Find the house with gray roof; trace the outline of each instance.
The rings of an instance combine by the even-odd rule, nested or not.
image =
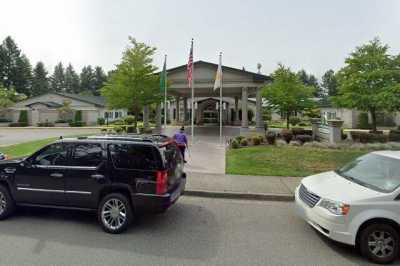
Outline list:
[[[66,93],[61,93],[55,92],[53,93],[49,93],[34,97],[25,100],[17,103],[5,112],[5,117],[14,122],[18,122],[21,110],[26,110],[28,113],[28,121],[29,125],[35,126],[39,123],[49,122],[54,123],[62,119],[60,115],[59,109],[67,102],[73,111],[82,111],[82,122],[86,123],[86,125],[96,125],[98,118],[103,118],[109,121],[125,117],[127,114],[127,110],[119,109],[121,110],[111,110],[107,108],[104,97],[98,96],[90,96]]]

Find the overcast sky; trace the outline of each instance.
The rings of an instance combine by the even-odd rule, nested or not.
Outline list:
[[[161,68],[164,54],[168,54],[168,67],[186,64],[191,38],[195,38],[194,59],[217,62],[219,51],[223,52],[223,65],[255,71],[258,61],[262,64],[262,72],[269,74],[275,69],[279,61],[297,71],[302,68],[319,76],[330,68],[336,70],[342,66],[345,57],[357,46],[379,36],[383,42],[390,44],[392,53],[400,53],[400,1],[394,0],[279,0],[274,1],[260,0],[167,0],[25,0],[1,0],[0,39],[4,39],[7,35],[11,35],[33,64],[41,59],[51,71],[57,62],[72,63],[77,70],[88,64],[101,66],[108,71],[119,62],[123,49],[127,44],[129,35],[158,49],[154,62]]]

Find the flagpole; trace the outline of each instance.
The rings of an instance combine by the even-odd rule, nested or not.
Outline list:
[[[164,87],[164,127],[166,131],[167,125],[167,72],[165,68]],[[167,61],[167,55],[165,55],[165,59],[164,63],[166,67]]]
[[[193,145],[194,141],[194,59],[192,59],[192,71],[191,88],[191,141]],[[193,50],[193,37],[191,41],[191,43],[192,41],[191,46]]]
[[[220,143],[223,144],[222,137],[222,120],[223,116],[222,114],[223,110],[222,101],[222,76],[221,74],[220,89]],[[222,70],[222,53],[221,51],[219,58],[219,63],[221,67]]]

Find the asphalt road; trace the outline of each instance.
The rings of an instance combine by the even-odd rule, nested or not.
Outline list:
[[[366,261],[352,248],[334,243],[322,237],[294,214],[294,203],[243,201],[184,197],[164,215],[151,215],[143,217],[124,234],[114,235],[103,233],[97,224],[95,216],[80,212],[48,210],[19,210],[17,214],[10,219],[0,222],[0,265],[173,265],[336,265],[367,265]]]

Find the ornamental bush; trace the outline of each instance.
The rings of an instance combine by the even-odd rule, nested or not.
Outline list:
[[[255,136],[255,138],[254,136],[252,140],[253,144],[253,145],[257,146],[261,144],[260,138],[257,136]]]
[[[247,139],[244,138],[240,141],[240,145],[243,146],[248,146],[248,142]]]
[[[75,113],[74,122],[82,122],[82,112],[81,110],[77,110]]]
[[[266,139],[268,144],[273,145],[275,144],[276,140],[276,133],[271,131],[268,131],[266,135]]]
[[[293,134],[291,130],[285,129],[283,129],[280,134],[281,134],[282,139],[283,139],[287,142],[285,143],[290,143],[290,142],[293,138]]]
[[[231,143],[231,148],[234,149],[238,149],[240,146],[239,142],[235,139],[233,139]]]
[[[18,122],[20,123],[24,123],[28,124],[28,114],[27,110],[21,110],[19,116]]]
[[[124,120],[125,124],[129,125],[133,125],[135,121],[135,117],[131,115],[129,115],[125,117]]]

